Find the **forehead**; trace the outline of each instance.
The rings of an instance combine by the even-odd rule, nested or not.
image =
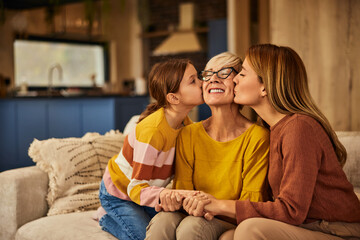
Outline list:
[[[197,71],[196,70],[194,66],[190,63],[189,63],[186,68],[185,71],[184,75],[189,74],[194,74],[192,73]]]
[[[211,59],[207,64],[205,68],[205,70],[211,69],[214,70],[220,69],[227,63],[224,60],[224,58],[214,58],[216,59]]]
[[[208,65],[206,69],[204,70],[214,71],[218,71],[224,68],[231,67],[231,66],[223,64],[222,65],[218,65],[214,64],[215,65]]]
[[[245,59],[242,65],[242,69],[246,71],[249,71],[251,68],[247,59]]]
[[[197,75],[197,72],[195,68],[192,64],[188,64],[185,70],[183,77],[183,79],[189,79],[191,76],[196,75]]]

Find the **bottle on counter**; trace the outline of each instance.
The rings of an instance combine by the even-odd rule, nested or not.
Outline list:
[[[136,79],[135,77],[135,95],[145,95],[147,92],[147,85],[145,79],[141,77],[137,77]]]

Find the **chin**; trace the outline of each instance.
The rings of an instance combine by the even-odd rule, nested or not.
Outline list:
[[[233,101],[235,102],[233,103],[240,104],[244,104],[240,102],[242,101],[238,101],[240,100],[236,97],[234,97]]]
[[[234,102],[216,101],[207,101],[209,102],[204,102],[209,106],[220,106],[229,105],[233,103]]]

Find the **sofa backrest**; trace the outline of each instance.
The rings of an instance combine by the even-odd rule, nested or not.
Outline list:
[[[339,139],[345,147],[347,151],[347,160],[345,165],[343,169],[347,176],[349,181],[352,183],[355,188],[360,188],[360,131],[337,131],[336,133]],[[131,130],[131,129],[135,127],[137,122],[139,118],[139,115],[134,115],[129,121],[126,126],[124,130],[124,134],[128,134]]]
[[[335,133],[337,134],[339,139],[346,149],[347,151],[347,160],[345,164],[343,169],[347,176],[349,181],[352,183],[355,188],[360,188],[360,132],[358,131],[353,131],[345,132],[339,131]]]
[[[139,119],[140,115],[134,115],[129,121],[126,125],[124,129],[123,134],[127,135],[128,134],[129,134],[131,130],[135,127]]]

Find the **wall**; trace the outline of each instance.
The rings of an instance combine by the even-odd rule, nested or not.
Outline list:
[[[179,22],[179,4],[190,2],[194,3],[194,28],[205,28],[209,27],[209,20],[226,19],[227,17],[227,0],[174,0],[170,1],[156,0],[149,0],[149,15],[148,26],[144,29],[151,33],[166,31],[178,28]],[[145,46],[147,46],[148,50],[147,54],[149,59],[147,65],[144,70],[146,75],[148,73],[153,65],[158,62],[163,61],[170,57],[183,58],[189,58],[194,64],[197,70],[203,70],[209,58],[207,45],[208,43],[208,32],[198,33],[197,34],[203,49],[203,51],[163,56],[152,56],[152,51],[158,47],[169,35],[158,36],[145,39]]]
[[[111,6],[108,23],[105,27],[106,39],[109,39],[113,43],[115,55],[112,62],[112,82],[120,83],[119,87],[121,90],[121,81],[125,79],[140,77],[142,76],[142,44],[140,36],[141,28],[137,18],[137,8],[136,1],[130,0],[126,0],[125,6],[122,6],[121,1],[115,0],[110,1]]]
[[[299,53],[305,64],[308,74],[310,91],[315,101],[333,126],[335,130],[352,130],[360,131],[360,113],[358,105],[360,101],[360,51],[360,1],[356,0],[270,0],[270,38],[272,43],[276,44],[289,46]]]
[[[228,31],[228,50],[244,59],[247,50],[251,45],[261,43],[269,43],[269,0],[227,0],[227,9],[228,21],[227,25]],[[247,106],[244,106],[241,113],[249,119],[253,121],[257,121],[257,115],[254,110]]]
[[[0,25],[0,74],[7,78],[10,77],[12,81],[14,79],[13,56],[13,49],[12,45],[13,39],[12,28],[11,23],[9,19],[12,19],[16,12],[12,11],[5,11],[7,21],[2,25]]]
[[[137,1],[127,0],[123,6],[119,0],[109,0],[110,7],[108,12],[102,14],[102,26],[103,35],[98,39],[110,42],[110,50],[111,66],[110,79],[114,87],[120,90],[122,86],[121,81],[128,78],[142,77],[142,50],[140,35],[141,29],[137,17],[137,10],[136,5]],[[6,17],[6,22],[0,26],[0,73],[6,77],[10,77],[12,84],[14,79],[13,54],[14,26],[14,20],[16,15],[21,14],[27,19],[26,34],[41,35],[49,35],[51,30],[46,23],[45,18],[46,17],[44,8],[33,9],[20,11],[8,10],[5,11]],[[67,14],[79,14],[77,10],[83,8],[82,3],[76,3],[67,5],[68,9]],[[69,38],[74,35],[68,34]],[[74,37],[79,38],[78,34]]]

